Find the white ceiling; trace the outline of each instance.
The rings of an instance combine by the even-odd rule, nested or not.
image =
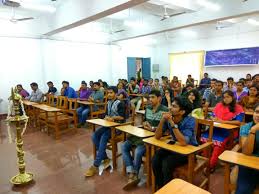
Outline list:
[[[102,18],[56,34],[52,38],[101,43],[108,43],[115,40],[125,39],[129,39],[140,36],[145,36],[144,39],[154,41],[145,41],[153,44],[170,41],[177,41],[223,36],[259,30],[259,26],[252,26],[246,22],[248,18],[254,18],[259,20],[258,15],[243,16],[238,14],[242,14],[243,9],[249,9],[245,6],[251,6],[251,14],[257,10],[253,10],[252,3],[258,0],[249,0],[243,3],[242,0],[208,0],[219,5],[224,9],[227,6],[231,7],[240,4],[240,11],[235,9],[235,24],[227,21],[222,22],[220,18],[226,18],[225,12],[218,12],[207,8],[198,4],[196,0],[151,0],[149,1],[128,9],[126,9]],[[72,3],[81,2],[76,6],[83,7],[82,3],[87,0],[58,0],[54,2],[50,0],[22,0],[22,2],[57,7],[57,13],[50,13],[17,8],[15,12],[16,17],[33,17],[36,19],[15,24],[0,19],[0,35],[23,35],[40,36],[48,31],[45,29],[51,29],[54,19],[66,4],[67,2]],[[10,18],[12,15],[12,8],[4,6],[0,4],[0,18]],[[172,17],[164,21],[160,21],[164,13],[164,6],[166,6],[169,15],[181,12],[187,12],[179,16]],[[63,14],[73,17],[77,14],[71,7]],[[185,24],[187,20],[190,23],[198,19],[201,23],[192,27]],[[216,20],[206,22],[206,18],[211,14],[216,14]],[[95,2],[98,0],[88,0],[88,5],[90,1]],[[87,11],[81,10],[81,14]],[[78,19],[82,19],[82,14]],[[179,27],[174,27],[176,23]],[[220,26],[220,30],[215,28]],[[154,35],[146,35],[154,33]],[[92,7],[96,6],[93,3]]]

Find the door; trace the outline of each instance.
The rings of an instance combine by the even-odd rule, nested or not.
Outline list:
[[[142,77],[145,79],[150,79],[151,77],[151,58],[143,58],[142,61]]]
[[[128,80],[129,82],[131,77],[136,77],[136,58],[134,57],[127,57],[127,68]]]

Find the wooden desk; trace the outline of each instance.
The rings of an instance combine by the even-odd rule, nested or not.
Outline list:
[[[30,106],[38,104],[39,103],[28,101],[30,100],[23,100],[23,104],[27,106]]]
[[[226,148],[228,149],[232,149],[234,146],[234,134],[235,130],[237,130],[241,127],[237,125],[235,125],[222,123],[214,122],[213,125],[215,127],[229,130],[230,134],[229,136],[230,138],[230,142],[229,146],[228,144]]]
[[[90,105],[90,106],[95,104],[92,102],[87,101],[77,100],[77,103],[85,105]]]
[[[198,187],[187,182],[183,180],[179,179],[174,179],[171,181],[163,187],[158,191],[154,194],[211,194],[211,193]]]
[[[115,127],[123,124],[119,123],[103,120],[105,119],[89,119],[91,120],[86,120],[86,122],[93,124],[93,131],[94,133],[96,129],[96,125],[103,126],[103,127],[107,127],[111,128],[111,137],[112,151],[112,155],[113,167],[115,168],[117,167],[116,154],[117,150],[116,149],[116,143],[115,139],[116,133],[114,126]],[[93,154],[95,160],[96,158],[96,148],[93,142]]]
[[[48,130],[48,135],[49,133],[49,128],[53,128],[55,131],[55,139],[59,139],[61,131],[60,132],[60,127],[59,123],[61,118],[58,118],[64,115],[60,114],[62,115],[58,115],[58,111],[59,112],[63,111],[61,109],[50,106],[43,104],[36,104],[31,106],[35,107],[34,108],[34,109],[38,109],[44,111],[45,113],[45,118],[43,117],[40,121],[39,118],[38,118],[40,113],[35,110],[36,118],[37,121],[42,122],[47,126]],[[54,113],[50,118],[49,113]],[[49,122],[49,118],[53,120],[53,122]]]
[[[145,138],[150,137],[155,135],[155,133],[141,128],[130,125],[125,125],[121,126],[118,126],[115,128],[125,133],[127,133],[141,138]]]
[[[190,145],[184,146],[179,145],[177,142],[173,145],[170,145],[166,143],[171,139],[171,136],[165,136],[167,137],[163,137],[159,140],[154,137],[147,138],[142,141],[146,143],[146,154],[147,158],[146,159],[149,164],[151,163],[151,157],[153,157],[155,153],[155,148],[157,147],[161,148],[177,153],[188,156],[188,182],[192,183],[193,181],[193,172],[195,161],[195,153],[204,149],[207,148],[213,144],[212,142],[208,142],[204,144],[198,146],[194,146]],[[155,178],[153,172],[151,170],[147,172],[149,177],[151,172],[151,177],[152,191],[154,194],[155,190]],[[151,179],[149,178],[148,178],[147,183],[148,186],[150,184],[149,180]],[[149,151],[151,151],[151,154],[148,154]],[[147,157],[151,156],[150,157],[150,158]],[[152,167],[148,168],[151,169],[151,168]]]
[[[245,154],[240,153],[232,151],[224,151],[219,157],[219,159],[225,163],[225,168],[224,187],[224,193],[226,194],[230,194],[231,192],[235,187],[235,185],[230,184],[230,164],[234,164],[239,165],[257,170],[259,170],[259,157],[245,155]]]
[[[145,115],[145,110],[140,110],[136,111],[136,113],[143,115]]]

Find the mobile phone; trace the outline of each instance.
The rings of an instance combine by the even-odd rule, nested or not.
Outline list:
[[[166,143],[171,145],[175,144],[175,140],[171,139]]]

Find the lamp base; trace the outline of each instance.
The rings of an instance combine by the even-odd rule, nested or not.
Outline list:
[[[15,176],[10,179],[10,182],[15,185],[22,185],[27,184],[33,180],[33,175],[32,173],[28,173],[26,172],[22,174],[19,174]]]

